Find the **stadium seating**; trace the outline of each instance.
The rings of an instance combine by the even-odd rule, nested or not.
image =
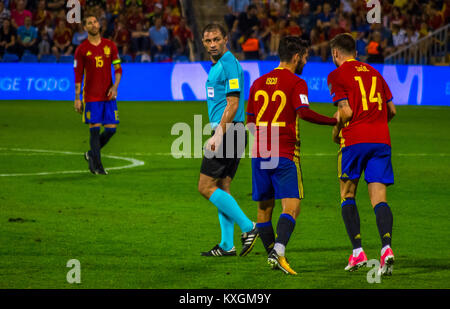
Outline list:
[[[4,62],[17,62],[19,61],[19,57],[15,54],[13,54],[5,53],[2,60]]]
[[[56,57],[53,55],[44,55],[40,58],[40,62],[45,63],[56,63],[57,61]]]
[[[20,62],[27,63],[37,63],[38,61],[38,59],[36,55],[32,54],[24,54],[21,58]]]
[[[121,58],[121,61],[124,63],[128,63],[133,62],[133,58],[130,55],[126,54],[127,55],[123,55]]]
[[[183,55],[179,55],[179,56],[174,57],[173,61],[177,63],[184,62],[189,62],[189,58],[187,56]]]
[[[266,57],[265,60],[268,61],[279,61],[279,57],[275,55],[270,55]]]
[[[308,59],[309,62],[322,62],[322,58],[320,56],[316,56],[312,55],[314,56],[309,56]]]
[[[59,62],[62,63],[73,63],[74,61],[74,57],[71,55],[62,55],[61,57],[60,55]]]

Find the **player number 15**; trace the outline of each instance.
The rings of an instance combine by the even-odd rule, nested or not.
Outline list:
[[[102,56],[97,56],[96,58],[95,56],[96,66],[98,68],[104,67],[103,66],[104,62],[102,58]]]

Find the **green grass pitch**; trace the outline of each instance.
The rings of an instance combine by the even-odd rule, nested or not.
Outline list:
[[[203,115],[203,123],[207,122],[206,105],[200,102],[119,102],[121,124],[116,135],[104,149],[103,154],[143,160],[145,165],[132,168],[111,170],[109,176],[95,176],[89,173],[58,174],[53,172],[87,170],[87,165],[80,154],[88,149],[88,129],[73,110],[72,102],[19,101],[11,102],[1,101],[0,106],[0,266],[0,288],[218,288],[222,289],[243,288],[271,289],[336,288],[450,288],[450,137],[450,107],[398,107],[398,115],[390,125],[393,149],[393,162],[396,184],[388,189],[388,199],[394,214],[393,247],[396,259],[393,276],[385,278],[379,284],[367,282],[368,267],[353,273],[344,272],[351,246],[341,218],[336,167],[337,146],[331,142],[331,129],[302,121],[300,125],[302,142],[301,155],[305,194],[296,228],[287,249],[287,257],[299,276],[293,277],[269,269],[261,241],[246,258],[200,258],[200,252],[211,248],[219,241],[220,233],[216,208],[196,192],[201,159],[175,159],[168,154],[176,137],[170,134],[172,126],[179,121],[193,125],[195,113]],[[379,259],[380,242],[365,183],[361,181],[357,197],[364,247],[369,259]],[[251,171],[250,158],[242,161],[230,190],[248,216],[255,221],[257,205],[251,199]],[[81,264],[81,284],[68,284],[66,262],[77,258]],[[104,167],[120,167],[131,163],[122,159],[104,157]],[[311,104],[314,110],[331,116],[335,108],[329,104]],[[235,226],[235,246],[240,250],[240,230]],[[4,176],[23,173],[50,173],[36,176]],[[278,202],[273,222],[277,222],[280,211]],[[40,152],[35,150],[50,150],[75,153]]]

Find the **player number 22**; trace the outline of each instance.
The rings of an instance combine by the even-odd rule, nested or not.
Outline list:
[[[381,96],[379,92],[377,92],[377,97],[375,97],[376,86],[377,82],[377,77],[373,75],[372,80],[372,84],[370,89],[369,102],[374,103],[378,102],[378,110],[382,110],[382,101]],[[366,111],[368,110],[368,106],[367,97],[363,82],[361,76],[355,76],[354,79],[358,82],[360,89],[362,97],[362,100],[363,110]]]
[[[271,123],[272,126],[283,127],[287,126],[285,122],[277,122],[279,116],[283,110],[285,106],[287,101],[286,96],[284,92],[280,90],[276,90],[273,94],[271,99],[274,103],[279,96],[281,100],[276,113]],[[268,126],[268,121],[260,121],[269,104],[269,95],[266,91],[262,90],[258,90],[255,94],[255,100],[256,102],[261,95],[264,99],[263,104],[257,116],[256,121],[256,126]]]

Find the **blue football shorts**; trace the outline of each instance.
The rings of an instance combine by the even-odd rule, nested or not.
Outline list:
[[[280,157],[278,158],[252,158],[252,199],[255,201],[263,201],[272,199],[295,198],[303,199],[304,195],[303,190],[302,174],[300,164],[284,157]],[[272,159],[279,159],[278,164],[273,168],[267,169],[263,167],[262,163],[266,162]]]
[[[364,171],[365,182],[369,183],[376,182],[390,185],[394,183],[394,178],[391,160],[391,148],[388,144],[374,143],[361,143],[343,147],[338,154],[338,177],[343,180],[350,179],[359,179]]]
[[[116,100],[107,101],[89,102],[85,103],[83,118],[84,123],[89,124],[97,124],[99,123],[104,125],[109,124],[118,124],[119,122],[117,104]]]

